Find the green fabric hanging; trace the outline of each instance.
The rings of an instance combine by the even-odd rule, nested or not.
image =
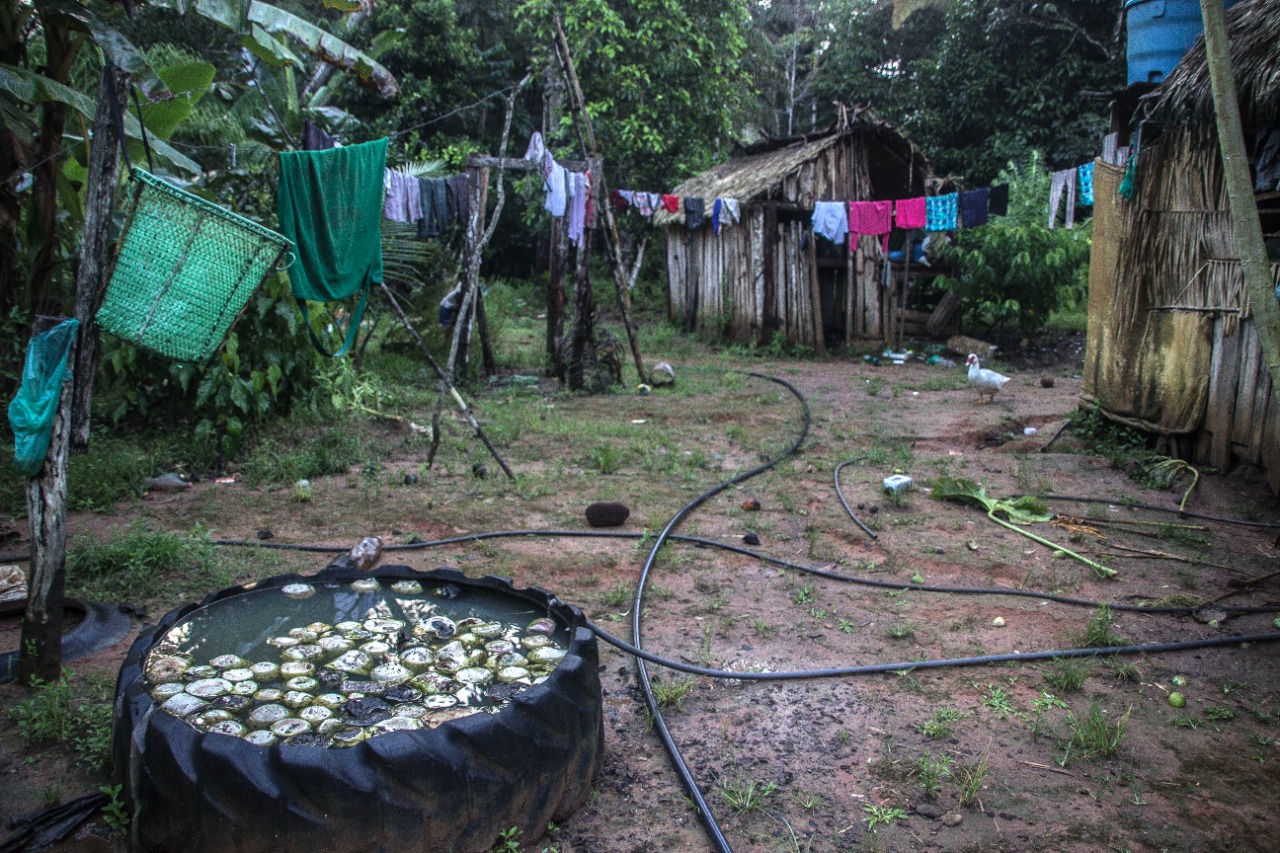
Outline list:
[[[33,477],[39,474],[48,452],[61,396],[63,380],[66,373],[67,357],[75,340],[79,324],[77,320],[69,319],[47,331],[33,336],[28,344],[21,385],[16,396],[9,404],[8,415],[15,438],[15,466],[25,475]]]
[[[388,139],[328,150],[285,152],[280,153],[281,172],[277,199],[280,232],[296,245],[296,260],[288,269],[293,296],[300,301],[333,302],[361,293],[361,300],[351,318],[346,344],[335,356],[348,350],[360,325],[369,289],[383,280],[381,229],[383,189]]]

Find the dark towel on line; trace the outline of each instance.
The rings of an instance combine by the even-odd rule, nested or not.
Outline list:
[[[456,222],[465,231],[469,226],[469,219],[471,186],[469,177],[467,173],[460,173],[446,179],[447,217],[446,228]]]
[[[705,206],[703,198],[693,197],[685,197],[683,200],[686,227],[691,230],[699,228],[703,223],[705,216]]]
[[[280,176],[277,201],[280,232],[295,245],[296,261],[287,269],[294,298],[320,302],[338,301],[382,282],[383,270],[380,229],[383,212],[383,186],[388,140],[384,139],[323,151],[280,152]]]
[[[1002,216],[1007,215],[1009,198],[1009,186],[1006,184],[991,186],[988,201],[988,211],[990,215],[998,215]]]
[[[422,239],[442,237],[447,230],[449,221],[446,178],[419,178],[423,213],[423,219],[419,221],[418,237]]]
[[[979,226],[985,224],[988,219],[988,203],[990,192],[988,187],[960,193],[958,201],[961,223],[961,227],[967,228]]]

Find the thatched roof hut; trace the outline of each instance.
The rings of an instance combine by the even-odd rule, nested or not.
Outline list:
[[[863,237],[856,252],[814,237],[810,221],[816,200],[881,200],[923,195],[931,172],[923,155],[890,125],[863,111],[844,125],[821,134],[781,140],[743,150],[729,160],[682,183],[672,191],[674,195],[705,199],[708,211],[715,198],[736,199],[741,207],[741,223],[715,233],[709,221],[694,230],[686,227],[683,215],[656,215],[655,224],[666,226],[670,317],[687,328],[735,341],[769,341],[778,332],[789,342],[823,350],[828,340],[888,340],[891,307],[887,290],[880,286],[885,260],[875,238]]]
[[[1260,348],[1236,250],[1216,130],[1211,90],[1201,39],[1148,100],[1149,111],[1136,126],[1136,159],[1130,164],[1131,198],[1116,195],[1127,170],[1123,160],[1096,165],[1094,235],[1090,274],[1090,318],[1082,396],[1112,418],[1162,435],[1164,452],[1224,470],[1236,459],[1266,466],[1273,488],[1280,491],[1280,414]],[[1280,3],[1242,0],[1228,11],[1228,31],[1262,228],[1273,262],[1280,257],[1280,128]],[[1280,265],[1272,271],[1280,282]]]

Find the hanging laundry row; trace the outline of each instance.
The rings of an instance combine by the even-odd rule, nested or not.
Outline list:
[[[446,178],[420,178],[402,171],[385,169],[383,215],[388,221],[418,224],[418,237],[425,239],[445,236],[455,223],[468,223],[470,208],[471,184],[468,173],[462,173]]]
[[[883,236],[883,248],[887,252],[889,236],[894,227],[903,230],[945,231],[984,225],[990,215],[1007,215],[1009,191],[1008,184],[930,197],[875,201],[815,201],[812,224],[815,233],[833,242],[843,242],[847,236],[850,248],[855,248],[860,235]]]
[[[581,172],[572,171],[557,162],[546,147],[540,132],[534,131],[523,159],[538,166],[543,179],[545,196],[544,208],[555,218],[568,216],[568,238],[582,247],[585,233],[595,225],[595,215],[592,176],[589,169]]]
[[[738,223],[741,215],[740,201],[730,198],[714,198],[708,211],[707,199],[699,197],[681,197],[676,195],[627,190],[613,190],[611,194],[611,204],[620,211],[632,211],[647,219],[660,210],[678,215],[683,210],[686,228],[691,230],[699,228],[710,218],[714,233],[718,234],[722,227]]]
[[[1051,177],[1049,205],[1048,228],[1053,229],[1056,225],[1058,210],[1065,196],[1064,227],[1069,230],[1074,228],[1075,207],[1080,206],[1090,206],[1094,205],[1093,184],[1094,163],[1092,161],[1074,168],[1053,172]]]

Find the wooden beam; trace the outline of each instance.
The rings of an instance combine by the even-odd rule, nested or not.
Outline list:
[[[88,449],[90,433],[90,409],[93,380],[96,374],[97,336],[95,318],[108,278],[109,265],[108,250],[115,205],[115,193],[119,168],[119,136],[112,112],[112,103],[123,104],[128,90],[129,74],[109,63],[102,70],[94,122],[86,190],[84,223],[79,266],[77,271],[74,316],[79,323],[79,341],[74,362],[70,444],[72,452],[82,452]]]

